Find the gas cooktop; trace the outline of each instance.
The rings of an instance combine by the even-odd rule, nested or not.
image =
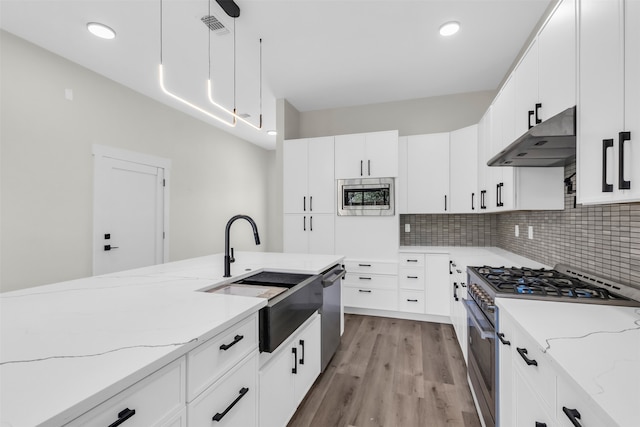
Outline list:
[[[509,297],[589,303],[631,306],[640,306],[640,302],[635,299],[640,291],[602,279],[562,264],[557,264],[553,270],[545,269],[534,269],[523,267],[469,267],[470,283],[476,283],[493,298],[498,297]]]

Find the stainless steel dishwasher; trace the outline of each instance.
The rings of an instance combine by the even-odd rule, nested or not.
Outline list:
[[[323,303],[320,311],[321,315],[321,371],[324,372],[340,343],[341,305],[341,280],[344,276],[346,272],[342,265],[335,265],[324,272],[322,277],[323,295]]]

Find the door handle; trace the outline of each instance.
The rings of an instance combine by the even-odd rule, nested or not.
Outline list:
[[[306,231],[306,216],[303,216],[303,231]]]
[[[112,246],[108,244],[109,245],[104,245],[104,251],[109,251],[114,249],[118,249],[120,247]]]
[[[474,203],[475,192],[474,194],[472,191],[471,196],[471,209],[474,210],[475,210]]]
[[[503,333],[498,333],[497,335],[500,341],[503,345],[507,345],[509,346],[511,345],[510,341],[506,340],[505,338],[505,334]]]
[[[563,406],[563,411],[570,421],[575,427],[582,427],[581,423],[577,420],[581,419],[581,415],[577,409],[570,409],[566,407]]]
[[[531,119],[534,115],[534,111],[533,110],[529,110],[528,113],[528,129],[530,129],[534,126],[531,123]]]
[[[619,164],[618,171],[619,169],[618,188],[621,189],[631,189],[631,181],[624,180],[624,145],[625,141],[630,141],[631,139],[630,132],[619,132]]]
[[[535,124],[539,124],[543,121],[539,118],[539,111],[542,106],[542,104],[540,103],[536,103],[535,106]]]
[[[310,218],[310,231],[313,231],[313,224],[312,220],[313,218],[311,215]]]
[[[303,211],[306,212],[306,196],[303,196]]]
[[[292,347],[292,352],[294,359],[294,367],[292,368],[292,372],[293,374],[297,374],[298,364],[297,352],[297,348],[295,346],[293,349]]]
[[[447,211],[447,195],[445,195],[444,198],[444,211]]]
[[[372,175],[371,174],[371,162],[372,161],[368,160],[368,176]]]
[[[310,212],[314,211],[313,210],[312,205],[312,196],[309,197],[310,201]]]
[[[299,340],[299,344],[301,348],[301,358],[299,359],[299,363],[300,365],[304,365],[305,353],[305,344],[304,340]]]
[[[529,367],[530,366],[538,366],[537,361],[533,359],[529,359],[527,356],[528,352],[526,348],[516,348],[517,351]]]
[[[607,183],[607,149],[613,147],[613,139],[602,139],[602,157],[603,161],[602,172],[602,192],[613,192],[613,185]]]
[[[360,165],[360,176],[363,176],[363,160],[361,160]]]

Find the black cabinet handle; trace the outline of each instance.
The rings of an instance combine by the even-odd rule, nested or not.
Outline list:
[[[503,207],[504,205],[503,201],[502,200],[502,190],[504,186],[504,183],[500,182],[498,186],[499,192],[499,207]]]
[[[410,262],[416,262],[417,264],[418,260],[416,259],[408,259],[405,261]]]
[[[418,302],[418,300],[416,299],[407,299],[407,302]]]
[[[303,216],[303,231],[306,231],[306,216]]]
[[[528,113],[528,129],[530,129],[534,126],[531,123],[531,118],[533,117],[534,113],[534,111],[533,110],[529,110]]]
[[[471,209],[474,210],[475,210],[474,203],[475,193],[471,193]]]
[[[108,245],[104,245],[104,251],[109,251],[114,249],[118,249],[119,247]]]
[[[303,199],[303,211],[306,212],[306,196],[304,196]]]
[[[314,211],[313,210],[312,205],[312,196],[309,197],[310,201],[310,212]]]
[[[452,268],[453,262],[451,259],[449,262],[449,273],[452,274],[453,274]]]
[[[359,277],[359,280],[372,280],[372,278],[370,277]]]
[[[447,195],[445,195],[444,198],[444,211],[447,211]]]
[[[458,284],[455,282],[453,283],[454,287],[453,296],[455,301],[459,301],[459,299],[457,295]]]
[[[369,290],[365,290],[359,289],[358,292],[363,293],[370,293],[373,291]]]
[[[536,124],[540,124],[542,121],[539,116],[539,111],[542,106],[542,104],[540,103],[536,103],[535,106],[535,122]]]
[[[418,279],[418,276],[406,276],[408,280],[409,279]]]
[[[119,426],[125,422],[127,420],[136,414],[136,412],[134,408],[133,410],[125,407],[125,409],[118,413],[118,420],[108,426],[109,427],[115,427]]]
[[[509,346],[511,345],[510,341],[506,340],[505,338],[505,334],[503,333],[498,333],[497,335],[500,341],[503,345],[507,345]]]
[[[535,427],[547,427],[547,424],[542,422],[537,422],[536,420]]]
[[[613,139],[603,139],[602,152],[603,165],[602,168],[602,192],[613,192],[613,185],[607,183],[607,149],[613,146]]]
[[[239,396],[221,413],[217,413],[213,416],[212,421],[216,421],[217,422],[221,421],[226,414],[246,395],[249,390],[247,387],[244,387],[239,390]]]
[[[582,427],[581,423],[577,419],[581,419],[581,415],[577,409],[570,409],[566,407],[563,406],[563,411],[568,418],[575,427]]]
[[[313,216],[310,216],[310,231],[313,231],[313,224],[312,219],[313,221]]]
[[[371,162],[372,161],[368,160],[368,174],[370,177],[371,173]]]
[[[500,199],[499,195],[500,191],[500,184],[496,184],[496,207],[500,207]]]
[[[371,267],[371,264],[357,264],[361,267]]]
[[[363,176],[363,160],[361,160],[360,165],[360,175]]]
[[[219,347],[221,351],[222,350],[225,351],[227,350],[236,344],[244,338],[244,336],[242,335],[236,335],[231,343],[227,344],[224,344]]]
[[[631,137],[629,132],[620,132],[619,135],[619,169],[618,167],[619,172],[619,176],[618,181],[619,189],[631,189],[631,182],[624,180],[624,145],[625,141],[630,141]]]
[[[486,190],[482,190],[480,193],[481,197],[480,202],[481,204],[480,209],[487,209],[485,200]]]
[[[299,359],[299,363],[300,365],[304,365],[305,353],[305,344],[304,340],[299,340],[299,344],[301,348],[301,358]]]
[[[294,359],[294,367],[292,368],[292,372],[293,374],[297,374],[298,362],[297,353],[297,349],[295,346],[293,349],[292,347],[292,352]]]
[[[516,348],[521,357],[523,358],[528,366],[532,366],[530,365],[536,366],[538,365],[536,360],[530,359],[527,356],[528,352],[526,348]]]

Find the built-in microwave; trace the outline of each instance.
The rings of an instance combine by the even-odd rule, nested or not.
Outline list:
[[[364,178],[360,179],[343,179],[337,180],[337,197],[338,215],[343,216],[357,215],[360,216],[392,216],[395,214],[394,205],[394,178]]]

